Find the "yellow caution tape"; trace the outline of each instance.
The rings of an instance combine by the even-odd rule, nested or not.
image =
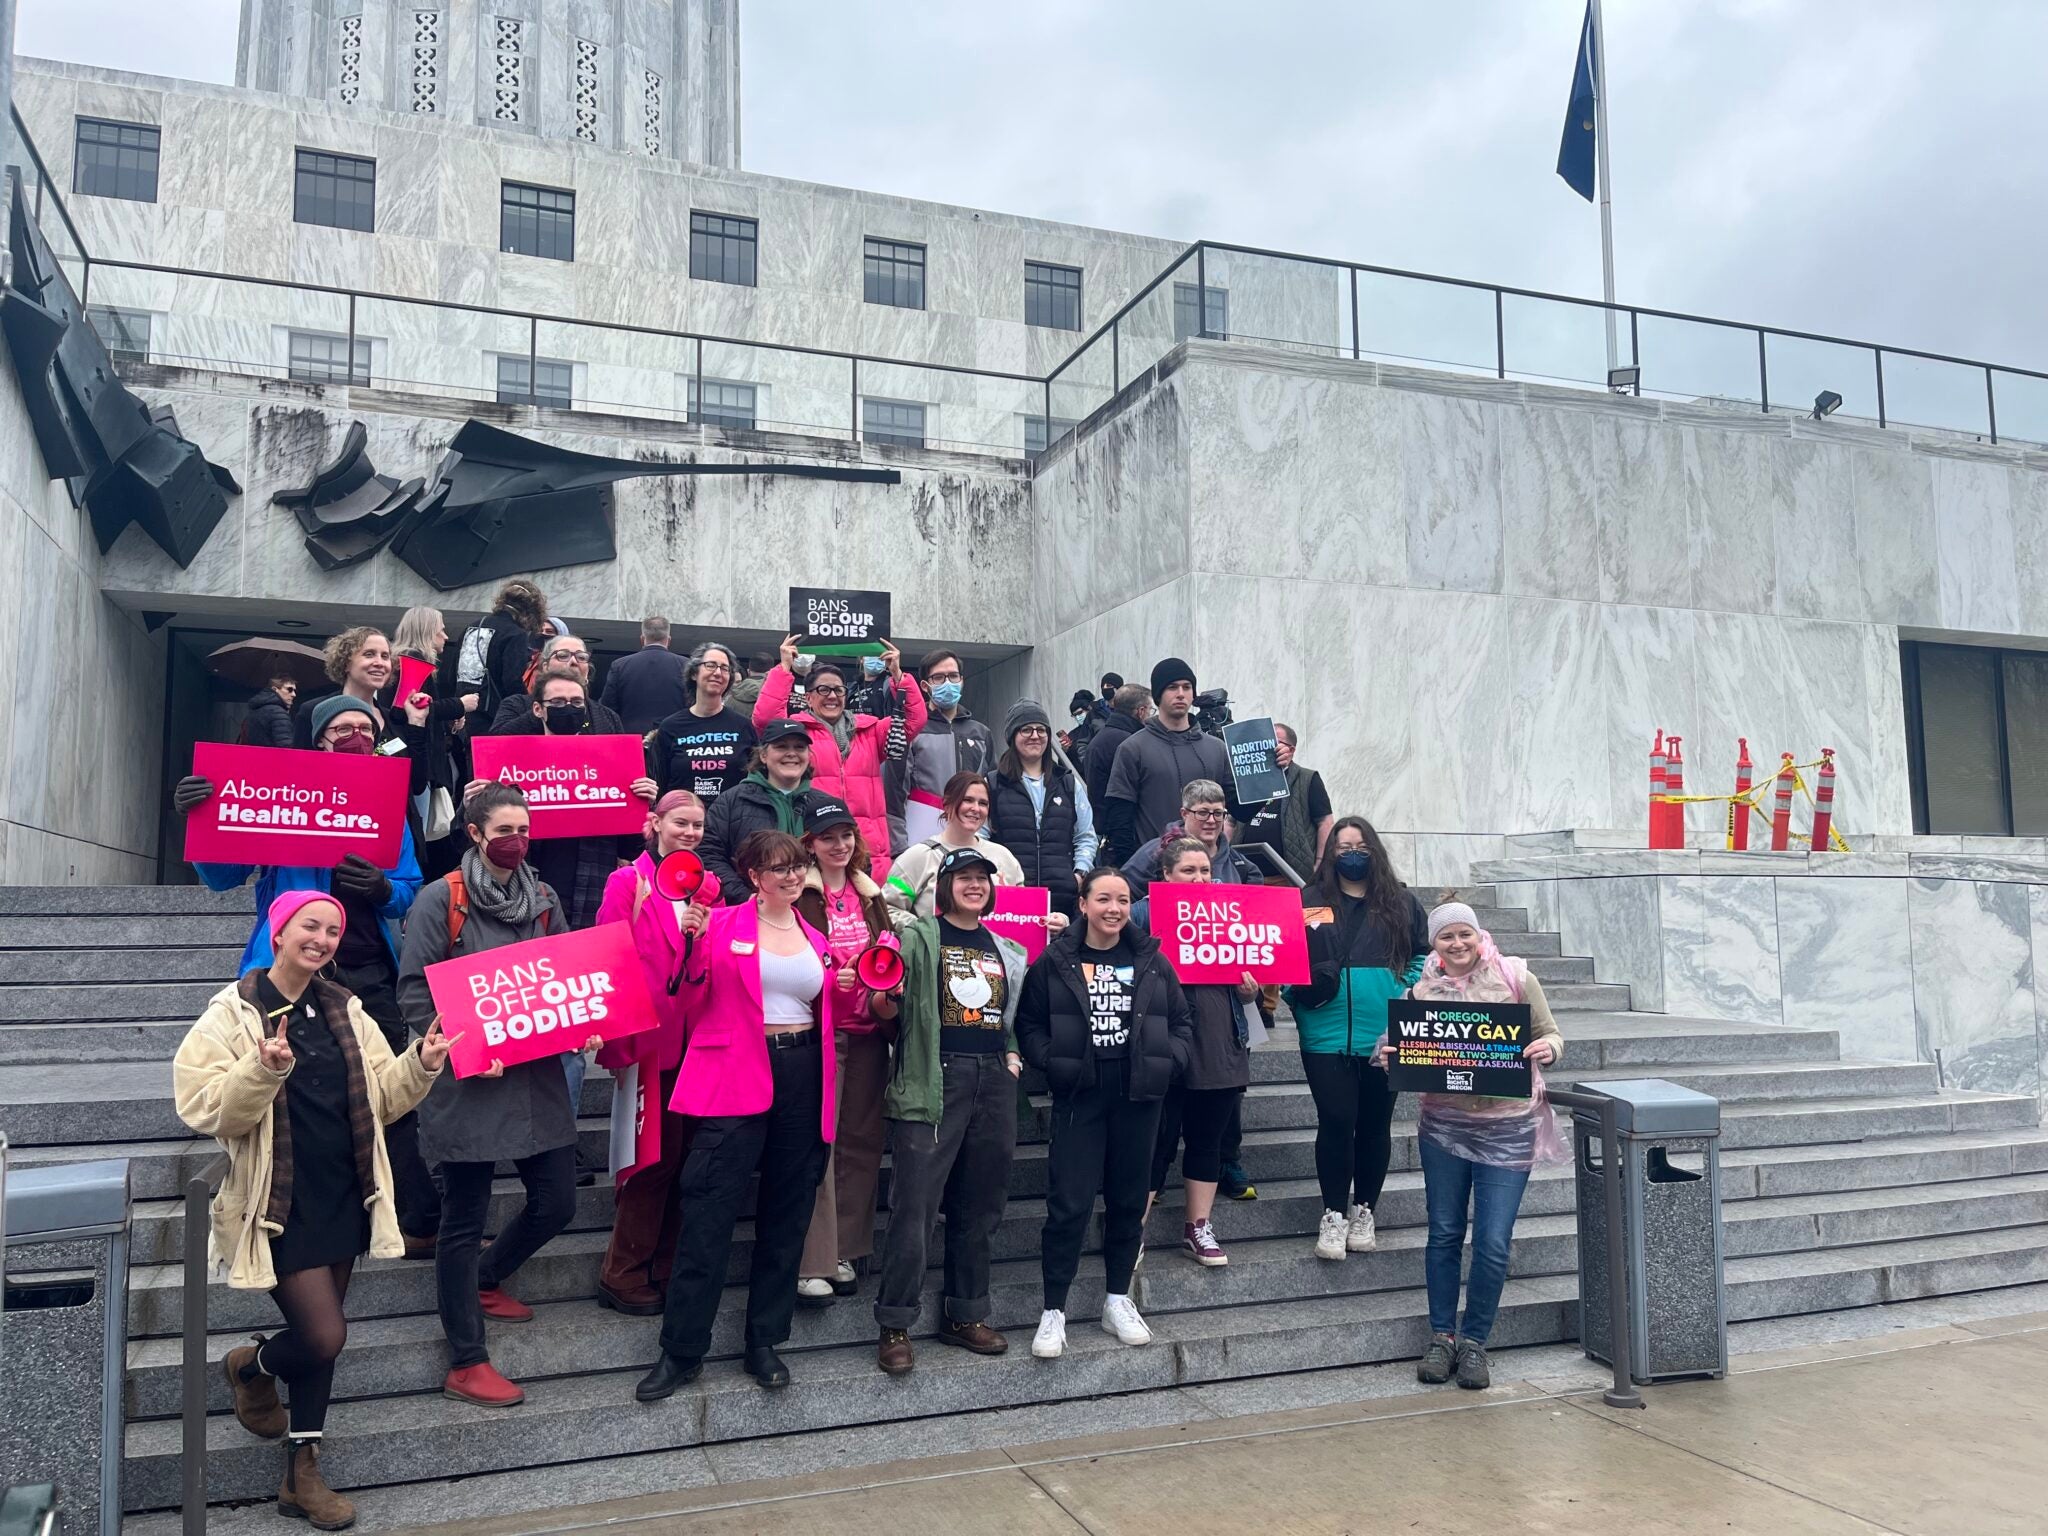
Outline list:
[[[1729,827],[1731,840],[1737,805],[1747,806],[1769,827],[1770,816],[1761,809],[1760,802],[1767,794],[1775,794],[1777,780],[1784,772],[1782,765],[1776,773],[1745,795],[1673,795],[1662,793],[1650,795],[1651,803],[1680,804],[1727,804],[1729,808]],[[1817,810],[1813,795],[1799,769],[1820,767],[1818,760],[1813,763],[1793,765],[1792,785]],[[1829,846],[1831,851],[1845,853],[1851,851],[1842,835],[1831,820],[1829,828]]]

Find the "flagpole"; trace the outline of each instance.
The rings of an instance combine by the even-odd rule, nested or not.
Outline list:
[[[1609,131],[1608,76],[1601,0],[1590,0],[1595,58],[1593,74],[1595,106],[1595,130],[1603,271],[1603,296],[1609,308],[1604,310],[1607,365],[1611,373],[1618,365],[1615,305],[1616,299],[1611,209],[1611,173],[1609,157]]]

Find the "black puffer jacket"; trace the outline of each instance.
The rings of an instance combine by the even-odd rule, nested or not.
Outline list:
[[[1056,1101],[1093,1085],[1097,1077],[1086,985],[1079,968],[1084,958],[1084,926],[1076,924],[1054,939],[1027,972],[1015,1024],[1020,1055],[1044,1073]],[[1133,928],[1128,938],[1138,958],[1129,1055],[1131,1068],[1130,1099],[1141,1102],[1163,1098],[1175,1075],[1185,1071],[1190,1058],[1194,1020],[1185,994],[1155,939]]]
[[[698,852],[705,866],[720,881],[722,902],[732,906],[752,898],[752,888],[733,864],[733,856],[751,832],[778,829],[777,808],[771,791],[756,777],[751,776],[716,796],[706,812],[706,831]],[[799,813],[810,792],[808,781],[793,793]]]
[[[1045,887],[1050,891],[1054,908],[1072,915],[1076,908],[1073,874],[1077,817],[1074,776],[1056,765],[1048,764],[1045,775],[1045,801],[1042,815],[1035,814],[1031,797],[1023,783],[998,771],[989,777],[991,808],[988,824],[988,836],[1011,852],[1019,862],[1026,885]]]
[[[267,688],[250,697],[242,739],[244,744],[282,748],[294,746],[294,730],[292,713],[275,690]]]

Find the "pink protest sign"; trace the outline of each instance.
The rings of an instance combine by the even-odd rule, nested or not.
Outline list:
[[[991,931],[1017,942],[1024,948],[1028,960],[1036,960],[1046,947],[1049,939],[1047,921],[1050,910],[1050,893],[1045,887],[1000,885],[994,886],[994,903],[984,922]]]
[[[199,742],[194,748],[193,773],[212,782],[215,793],[185,818],[184,857],[193,862],[332,868],[351,852],[386,870],[396,866],[401,852],[409,764],[401,758]]]
[[[627,923],[617,921],[586,930],[569,931],[427,966],[424,974],[450,1044],[450,1063],[458,1079],[486,1071],[494,1058],[509,1066],[580,1049],[592,1037],[611,1041],[652,1028],[657,1022]]]
[[[1310,978],[1305,925],[1299,890],[1289,887],[1154,882],[1148,890],[1153,932],[1180,981],[1187,984],[1235,984],[1247,970],[1260,985],[1305,984]]]
[[[480,736],[472,744],[476,778],[507,783],[524,792],[531,814],[531,836],[537,839],[638,834],[644,829],[648,806],[629,787],[646,773],[642,739],[630,735],[566,736]]]

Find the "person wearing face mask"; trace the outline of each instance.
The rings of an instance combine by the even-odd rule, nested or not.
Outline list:
[[[708,806],[747,776],[751,754],[759,739],[749,714],[730,702],[737,664],[734,652],[724,645],[706,641],[691,654],[685,671],[690,702],[658,723],[647,739],[649,772],[664,792],[687,789]]]
[[[601,1306],[629,1315],[651,1316],[660,1314],[681,1218],[673,1193],[690,1138],[690,1121],[666,1109],[685,1048],[688,1027],[678,981],[688,948],[684,930],[690,903],[663,898],[654,887],[659,862],[678,850],[698,850],[704,838],[706,814],[702,802],[688,790],[670,790],[651,809],[643,852],[609,878],[596,921],[629,923],[659,1025],[605,1045],[598,1063],[616,1075],[633,1066],[655,1078],[653,1103],[660,1106],[660,1155],[654,1163],[626,1169],[616,1191],[614,1228],[598,1279],[598,1300]]]
[[[618,713],[593,696],[590,688],[592,659],[587,642],[567,632],[565,624],[561,632],[541,641],[538,656],[526,675],[524,689],[508,696],[500,703],[491,723],[491,734],[505,734],[521,732],[533,712],[533,687],[548,673],[566,668],[574,673],[585,686],[588,713],[596,734],[629,734]],[[549,620],[551,626],[562,621]]]
[[[1197,779],[1228,785],[1232,782],[1228,754],[1221,740],[1198,729],[1191,716],[1197,688],[1193,667],[1179,658],[1167,658],[1153,668],[1150,691],[1157,704],[1157,716],[1141,730],[1130,735],[1117,747],[1102,812],[1106,859],[1120,865],[1147,842],[1160,836],[1174,819],[1183,786]]]
[[[847,674],[838,664],[822,660],[814,664],[805,680],[805,709],[786,717],[786,707],[795,684],[799,637],[790,634],[781,645],[781,661],[768,673],[753,709],[753,725],[765,737],[769,723],[790,717],[804,723],[812,739],[811,768],[814,787],[844,800],[854,814],[872,854],[877,880],[887,878],[892,851],[882,770],[889,728],[887,717],[849,712]],[[913,739],[924,730],[928,717],[923,695],[903,680],[900,653],[885,640],[883,656],[891,693],[902,700],[906,728]]]
[[[1391,1127],[1396,1097],[1385,1072],[1373,1059],[1387,1028],[1387,1003],[1416,981],[1429,948],[1426,918],[1420,903],[1399,879],[1373,827],[1360,816],[1338,819],[1312,882],[1301,894],[1307,921],[1311,980],[1284,992],[1295,1017],[1306,1078],[1318,1113],[1315,1159],[1324,1208],[1315,1249],[1317,1257],[1333,1261],[1376,1247],[1375,1208],[1391,1158]]]
[[[929,713],[922,729],[914,729],[902,761],[889,764],[886,773],[889,828],[892,848],[902,850],[914,841],[907,822],[909,806],[914,799],[933,805],[956,772],[988,773],[995,765],[996,747],[988,725],[973,717],[962,701],[965,674],[958,656],[948,649],[928,651],[919,664],[918,677],[923,696],[929,700]]]
[[[562,1063],[544,1056],[510,1066],[494,1060],[486,1071],[464,1078],[444,1073],[419,1108],[422,1152],[440,1171],[443,1187],[436,1269],[438,1311],[451,1356],[443,1393],[484,1406],[512,1406],[526,1395],[490,1365],[484,1319],[513,1323],[531,1320],[534,1312],[503,1288],[522,1264],[567,1225],[575,1209],[576,1117]],[[405,929],[398,993],[408,1023],[424,1033],[438,1014],[424,972],[449,957],[473,955],[566,930],[562,904],[527,863],[532,819],[523,794],[509,786],[491,782],[468,796],[462,809],[467,847],[458,870],[422,890]],[[487,1251],[482,1245],[496,1165],[511,1162],[526,1194],[522,1207],[501,1224]],[[594,1036],[583,1049],[593,1051],[603,1044]]]
[[[400,951],[399,930],[423,883],[410,825],[401,830],[398,858],[384,870],[359,855],[349,854],[334,868],[269,866],[200,862],[193,866],[202,884],[215,891],[235,890],[256,876],[255,903],[259,915],[239,963],[242,973],[272,963],[271,928],[261,917],[279,897],[298,890],[332,894],[347,921],[330,963],[331,978],[351,993],[382,1030],[393,1055],[404,1053],[410,1038],[396,990]],[[439,1201],[431,1176],[418,1151],[416,1119],[408,1113],[389,1126],[388,1141],[396,1189],[397,1215],[409,1257],[430,1257],[439,1223]],[[373,754],[382,723],[374,706],[346,694],[322,698],[307,711],[315,750],[351,755]],[[216,786],[203,776],[187,775],[174,789],[174,805],[180,815],[189,815],[214,795]]]
[[[228,1352],[222,1364],[237,1421],[253,1435],[286,1441],[287,1457],[277,1513],[308,1520],[321,1530],[342,1530],[354,1521],[353,1503],[326,1486],[318,1458],[337,1358],[346,1340],[345,1299],[356,1260],[364,1254],[393,1259],[402,1253],[384,1130],[422,1099],[441,1073],[449,1049],[434,1020],[416,1047],[396,1054],[358,1000],[323,974],[346,933],[346,914],[331,895],[305,889],[283,892],[268,906],[263,924],[271,956],[217,993],[179,1046],[173,1065],[174,1099],[179,1117],[198,1134],[216,1137],[229,1162],[213,1211],[210,1248],[234,1290],[269,1290],[286,1327]],[[290,1389],[289,1413],[278,1399],[278,1381]]]

